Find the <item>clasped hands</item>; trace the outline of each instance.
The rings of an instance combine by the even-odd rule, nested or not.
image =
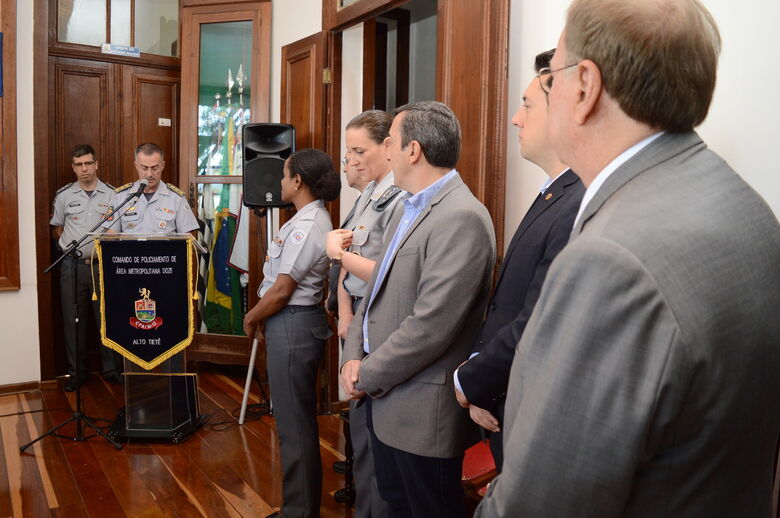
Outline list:
[[[361,360],[350,360],[343,365],[341,369],[340,383],[345,392],[349,397],[351,399],[360,399],[367,394],[363,391],[359,390],[355,386],[359,379],[359,372],[361,364]]]
[[[332,259],[337,256],[339,252],[347,250],[351,246],[353,231],[342,229],[337,229],[327,233],[326,238],[325,251],[329,258]]]
[[[500,432],[499,422],[491,412],[485,409],[475,406],[468,401],[464,393],[460,391],[455,386],[455,395],[460,405],[464,408],[468,408],[471,419],[480,426],[492,432]]]

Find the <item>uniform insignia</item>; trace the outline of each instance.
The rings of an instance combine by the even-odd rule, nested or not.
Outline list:
[[[175,214],[175,210],[165,207],[159,207],[155,210],[169,214]]]
[[[114,189],[116,193],[119,193],[130,188],[133,184],[133,182],[131,182]]]
[[[545,200],[550,200],[552,197],[552,193],[547,193],[545,197]]]
[[[184,192],[177,187],[173,185],[169,184],[166,184],[171,191],[177,194],[182,197],[186,196],[185,195]]]
[[[69,188],[73,185],[73,182],[72,182],[62,187],[58,190],[57,189],[56,194],[59,194],[63,192]]]
[[[376,202],[372,208],[377,212],[383,212],[394,198],[403,191],[399,187],[395,186],[390,186],[380,197]]]
[[[81,206],[81,202],[75,202],[68,204],[68,207],[74,207]]]
[[[291,239],[292,243],[297,245],[302,243],[305,240],[306,236],[306,232],[305,232],[301,230],[295,230],[291,235]]]
[[[158,225],[160,227],[158,228],[165,229],[166,227],[166,221],[160,221]]]
[[[358,227],[356,227],[360,230],[364,230],[366,227],[365,225],[361,225]]]

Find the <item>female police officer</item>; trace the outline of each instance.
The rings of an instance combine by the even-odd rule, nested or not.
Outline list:
[[[283,474],[283,503],[280,516],[294,518],[319,516],[321,485],[321,464],[316,417],[316,399],[315,386],[317,371],[327,338],[331,335],[321,302],[329,260],[324,251],[326,234],[333,228],[323,202],[334,200],[340,192],[340,178],[327,154],[315,149],[303,149],[293,154],[285,163],[281,184],[283,200],[294,204],[298,213],[279,230],[270,246],[263,271],[264,279],[259,290],[260,300],[245,316],[244,329],[248,336],[265,337],[269,378],[279,439]]]

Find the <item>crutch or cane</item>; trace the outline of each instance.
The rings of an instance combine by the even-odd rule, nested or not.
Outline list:
[[[245,417],[248,399],[253,373],[258,343],[257,338],[254,338],[249,362],[247,370],[247,373],[242,402],[239,419],[239,424],[243,425],[245,421]]]

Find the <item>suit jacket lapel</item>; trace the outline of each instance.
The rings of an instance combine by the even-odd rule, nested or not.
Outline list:
[[[501,265],[498,277],[497,286],[501,280],[506,266],[519,241],[534,221],[542,215],[546,210],[554,205],[557,201],[563,197],[566,187],[577,182],[578,178],[572,170],[568,169],[548,187],[544,194],[538,195],[524,217],[517,229],[511,241]]]
[[[400,250],[405,242],[420,224],[430,213],[433,207],[436,205],[448,194],[459,187],[465,185],[461,179],[460,175],[456,174],[454,178],[445,184],[442,188],[433,198],[430,203],[426,206],[407,230],[398,243],[395,254],[390,259],[384,276],[377,291],[378,295],[393,265],[398,250]],[[402,217],[402,213],[392,224],[393,230],[393,235]],[[378,273],[378,268],[374,268],[374,276]]]
[[[604,183],[595,194],[583,211],[572,232],[572,238],[581,232],[584,225],[601,207],[613,194],[638,175],[659,164],[694,147],[705,145],[696,132],[680,133],[672,133],[666,132],[648,145],[633,157],[619,167]]]

